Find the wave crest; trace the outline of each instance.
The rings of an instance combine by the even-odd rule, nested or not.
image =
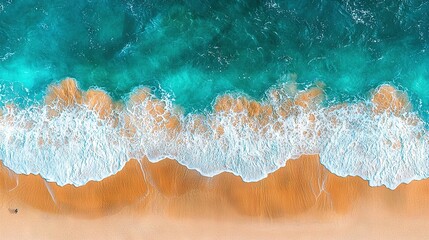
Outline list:
[[[205,176],[212,176],[226,171],[241,176],[244,181],[258,181],[286,164],[286,160],[296,158],[304,154],[320,154],[322,164],[335,174],[342,176],[352,175],[364,178],[373,186],[385,185],[392,190],[402,183],[428,177],[429,140],[422,120],[412,111],[405,94],[388,85],[383,85],[374,91],[371,101],[323,107],[323,85],[298,92],[293,80],[269,90],[266,99],[258,103],[243,96],[222,95],[217,99],[211,112],[184,115],[168,98],[158,99],[146,88],[136,90],[125,104],[114,103],[107,94],[99,90],[80,91],[74,79],[66,79],[59,84],[51,87],[43,105],[35,105],[21,110],[8,104],[3,110],[0,121],[0,157],[6,166],[18,173],[37,174],[60,185],[71,184],[81,186],[92,180],[99,180],[117,173],[130,158],[142,159],[145,155],[152,163],[170,157],[192,169],[196,169]]]

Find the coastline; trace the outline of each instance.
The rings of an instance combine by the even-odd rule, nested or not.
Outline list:
[[[101,239],[198,240],[306,239],[376,240],[429,239],[429,53],[429,1],[203,1],[48,1],[7,1],[0,3],[0,240]]]
[[[259,102],[240,96],[221,95],[213,104],[213,112],[185,114],[168,99],[159,99],[146,88],[136,89],[126,103],[115,102],[103,91],[92,89],[85,91],[80,90],[75,79],[67,78],[57,85],[50,86],[44,104],[21,109],[12,104],[5,106],[0,116],[2,132],[0,158],[5,166],[20,174],[40,174],[44,178],[61,186],[69,184],[81,186],[93,180],[98,181],[115,174],[125,166],[129,159],[140,159],[146,157],[153,163],[169,157],[190,169],[196,169],[204,176],[212,177],[223,172],[230,172],[240,177],[246,182],[258,182],[283,166],[286,159],[292,159],[302,155],[318,154],[321,162],[329,171],[339,176],[358,176],[368,181],[371,186],[385,186],[392,190],[401,184],[428,178],[426,158],[429,152],[429,139],[424,121],[412,109],[406,94],[389,85],[382,85],[371,92],[371,99],[366,102],[328,106],[323,106],[323,83],[303,91],[297,91],[295,81],[268,90],[266,100]]]
[[[332,173],[318,155],[303,155],[297,159],[287,160],[285,166],[275,170],[262,180],[249,182],[229,172],[224,172],[212,177],[206,177],[195,170],[189,169],[176,160],[166,159],[153,163],[147,159],[124,161],[125,166],[117,173],[99,181],[90,181],[78,187],[68,184],[61,186],[54,182],[48,182],[39,175],[16,174],[0,163],[0,192],[1,220],[0,234],[10,239],[37,239],[37,233],[42,228],[48,239],[56,239],[66,234],[69,239],[89,238],[96,239],[138,239],[144,236],[150,239],[184,239],[201,238],[260,239],[268,236],[272,239],[282,239],[286,236],[299,239],[314,239],[315,235],[323,239],[329,238],[342,239],[367,238],[365,239],[396,238],[421,239],[426,233],[429,210],[429,179],[413,181],[408,184],[401,184],[393,190],[385,186],[371,187],[369,182],[358,176],[341,177]],[[63,109],[71,105],[83,106],[97,114],[95,123],[108,118],[113,127],[118,123],[113,109],[118,108],[105,93],[98,91],[81,92],[72,78],[50,88],[51,94],[45,99],[48,106],[56,102],[48,115],[57,116]],[[235,112],[246,112],[229,121],[235,126],[239,121],[265,126],[272,115],[273,108],[241,98],[234,99],[225,95],[214,107],[216,114]],[[406,95],[388,85],[383,85],[372,94],[373,112],[375,117],[387,115],[414,127],[413,118],[402,119],[410,109]],[[142,111],[155,122],[161,121],[161,128],[174,135],[181,127],[177,116],[167,111],[162,102],[153,98]],[[315,108],[323,98],[322,92],[318,87],[297,94],[295,98],[285,101],[278,110],[278,117],[285,117],[293,113],[291,106],[300,106],[303,112]],[[137,114],[126,117],[127,131],[119,132],[125,136],[136,134],[141,119],[132,119],[143,114]],[[138,106],[149,97],[146,89],[135,93],[130,101]],[[206,125],[196,119],[191,131],[206,131]],[[382,142],[393,151],[400,149],[402,142]],[[309,112],[306,120],[312,129],[317,117]],[[220,124],[215,130],[218,138],[226,132]],[[272,91],[273,99],[282,99],[279,91]],[[77,164],[72,158],[67,158],[68,164]],[[337,125],[339,120],[333,117],[332,124]],[[311,138],[311,132],[303,132],[306,136]],[[156,120],[163,115],[165,120]]]
[[[316,234],[322,239],[328,237],[339,239],[363,237],[376,240],[378,236],[398,238],[397,233],[409,239],[418,239],[424,235],[424,230],[429,224],[427,215],[429,211],[429,180],[414,181],[409,184],[403,184],[393,191],[383,187],[370,187],[366,181],[358,177],[339,177],[326,170],[320,163],[317,154],[288,161],[286,166],[271,174],[265,179],[258,182],[248,183],[229,173],[223,173],[212,178],[204,177],[194,170],[190,170],[173,160],[166,159],[157,163],[151,163],[145,159],[141,160],[146,176],[142,175],[142,169],[137,160],[130,160],[120,172],[99,182],[90,182],[80,188],[69,185],[61,187],[53,183],[46,183],[40,176],[30,175],[17,175],[1,165],[0,177],[1,203],[1,225],[0,232],[9,239],[37,239],[37,233],[41,227],[46,237],[53,239],[66,233],[70,240],[87,237],[105,239],[122,238],[134,239],[145,236],[149,239],[186,239],[203,236],[207,239],[216,239],[222,236],[234,239],[259,239],[272,234],[272,239],[280,239],[286,235],[300,239],[309,239]],[[20,209],[17,215],[9,211],[16,208]]]

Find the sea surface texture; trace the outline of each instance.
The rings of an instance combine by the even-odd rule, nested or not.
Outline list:
[[[213,176],[222,172],[231,172],[247,181],[258,181],[285,165],[286,161],[304,154],[319,154],[323,165],[339,176],[359,176],[369,181],[370,186],[386,186],[394,190],[399,184],[429,177],[429,1],[419,0],[394,1],[312,0],[295,1],[121,0],[57,0],[0,0],[0,160],[15,173],[39,174],[48,181],[81,186],[92,180],[100,180],[120,171],[129,159],[147,157],[152,163],[169,157],[206,176]]]

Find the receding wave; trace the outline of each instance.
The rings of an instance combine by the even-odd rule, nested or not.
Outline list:
[[[210,112],[185,114],[167,98],[159,99],[146,88],[137,89],[124,104],[113,102],[107,94],[99,90],[80,91],[74,79],[65,79],[59,84],[50,87],[44,104],[21,108],[7,104],[3,109],[0,121],[0,157],[5,165],[17,173],[30,174],[39,174],[47,180],[62,185],[70,184],[81,186],[92,180],[100,180],[118,172],[130,158],[141,159],[146,156],[152,163],[170,157],[191,169],[195,169],[205,176],[213,176],[223,172],[229,172],[241,176],[244,181],[258,181],[286,164],[286,160],[296,158],[304,154],[320,154],[321,163],[332,172],[341,176],[359,176],[369,181],[370,186],[386,186],[394,190],[399,184],[429,177],[429,139],[423,121],[413,112],[405,94],[388,85],[383,85],[373,91],[371,100],[327,107],[322,105],[324,97],[322,85],[299,92],[293,81],[274,87],[268,91],[263,101],[255,101],[243,96],[226,94],[217,98]]]

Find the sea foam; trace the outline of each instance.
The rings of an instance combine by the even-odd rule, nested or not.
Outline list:
[[[303,91],[297,91],[292,82],[274,87],[267,92],[267,97],[261,102],[250,100],[244,96],[225,95],[218,97],[211,112],[183,114],[168,98],[158,99],[147,89],[136,90],[124,105],[115,105],[108,101],[100,102],[77,89],[75,81],[69,79],[67,83],[55,88],[44,105],[35,105],[22,109],[8,105],[3,110],[0,121],[0,157],[5,165],[17,173],[30,174],[39,174],[47,180],[62,185],[70,184],[81,186],[92,180],[100,180],[120,171],[130,158],[141,159],[146,156],[153,163],[169,157],[192,169],[196,169],[204,176],[213,176],[223,172],[230,172],[249,182],[261,180],[284,165],[288,159],[294,159],[304,154],[319,154],[321,163],[338,176],[359,176],[369,181],[370,186],[385,186],[394,190],[399,184],[429,177],[429,141],[423,121],[415,113],[398,103],[398,99],[404,102],[401,93],[386,85],[380,87],[377,92],[386,95],[377,100],[375,95],[372,101],[360,102],[323,107],[323,91],[320,86]],[[103,111],[99,106],[107,107],[110,111]],[[386,104],[382,99],[390,101]]]

